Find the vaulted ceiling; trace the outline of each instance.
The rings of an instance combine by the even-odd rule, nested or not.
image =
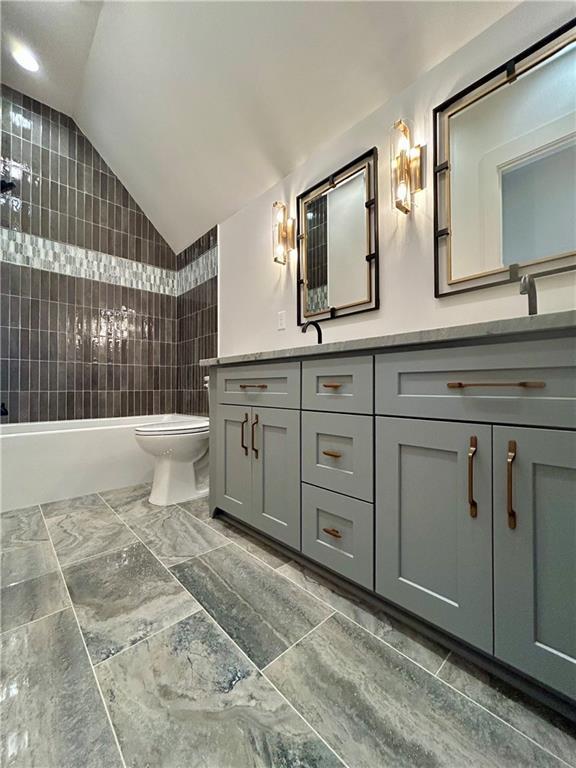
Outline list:
[[[293,170],[321,144],[341,133],[512,9],[516,2],[332,2],[308,0],[304,2],[86,2],[4,2],[2,6],[2,78],[5,83],[71,115],[141,206],[152,222],[177,252]],[[39,73],[24,72],[10,57],[10,46],[15,39],[29,45],[41,61]]]

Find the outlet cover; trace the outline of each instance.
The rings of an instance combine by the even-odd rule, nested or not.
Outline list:
[[[279,331],[282,330],[286,330],[286,311],[279,311],[278,313],[277,328]]]

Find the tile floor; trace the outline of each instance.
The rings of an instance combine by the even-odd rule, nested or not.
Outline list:
[[[576,727],[370,605],[221,519],[210,520],[204,501],[158,508],[147,503],[148,486],[139,486],[8,512],[0,515],[2,726],[0,765],[42,768],[237,768],[268,766],[280,768],[381,768],[516,768],[576,766]]]

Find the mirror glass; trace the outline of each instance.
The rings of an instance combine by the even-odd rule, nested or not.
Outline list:
[[[457,288],[470,281],[481,287],[497,280],[509,279],[511,265],[518,265],[520,275],[527,271],[540,274],[576,257],[576,43],[573,36],[518,62],[514,74],[504,73],[499,82],[485,84],[465,94],[439,114],[437,147],[437,208],[439,223],[437,251],[437,272],[447,288]]]
[[[371,165],[365,160],[344,172],[336,174],[299,197],[299,250],[303,289],[301,293],[302,311],[303,318],[318,317],[334,311],[354,308],[372,302],[372,272],[371,259],[366,259],[373,251],[374,238],[371,206],[366,204],[371,200]]]

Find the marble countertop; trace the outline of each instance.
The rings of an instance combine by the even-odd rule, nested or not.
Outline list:
[[[298,358],[400,347],[430,344],[462,342],[489,337],[506,337],[549,332],[576,331],[576,310],[471,324],[438,328],[379,336],[318,344],[309,344],[305,346],[233,355],[201,360],[200,365],[204,367]],[[309,332],[312,338],[316,335],[313,327]]]

